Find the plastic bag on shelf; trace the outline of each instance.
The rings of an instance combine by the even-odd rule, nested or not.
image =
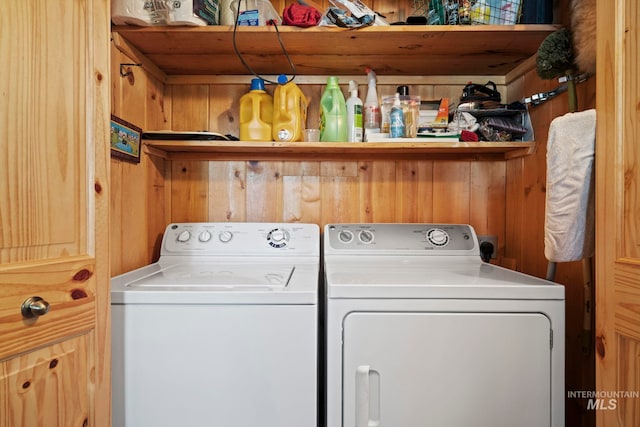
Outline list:
[[[116,25],[137,25],[141,26],[164,25],[168,25],[167,21],[166,6],[164,1],[150,1],[128,0],[112,0],[111,5],[111,20]]]
[[[274,21],[276,25],[280,25],[283,21],[269,0],[220,0],[220,25],[234,25],[238,8],[238,4],[240,4],[240,15],[238,18],[238,26],[266,26],[270,21]]]
[[[114,24],[119,25],[157,26],[172,25],[182,25],[201,26],[218,24],[218,0],[149,0],[145,1],[135,0],[112,0],[111,5],[111,18]]]
[[[336,26],[350,28],[357,28],[369,26],[388,26],[389,24],[382,17],[372,10],[359,0],[329,0],[332,5],[324,13],[318,25],[323,26]]]

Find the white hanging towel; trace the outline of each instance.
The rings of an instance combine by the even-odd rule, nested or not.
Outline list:
[[[592,109],[581,112],[567,114],[553,120],[550,125],[547,149],[546,211],[545,218],[545,256],[549,262],[563,262],[576,261],[593,256],[595,247],[594,212],[594,176],[593,171],[595,147],[596,111]]]

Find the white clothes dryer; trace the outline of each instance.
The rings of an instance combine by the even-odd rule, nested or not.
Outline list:
[[[159,261],[112,279],[112,343],[113,427],[177,426],[296,427],[317,425],[318,385],[318,293],[320,258],[319,226],[313,224],[235,223],[175,223],[168,226],[163,237]]]
[[[450,224],[330,224],[325,226],[323,238],[326,300],[326,409],[327,427],[423,427],[427,425],[453,427],[521,427],[564,426],[564,375],[565,295],[563,286],[481,261],[476,234],[470,225]]]

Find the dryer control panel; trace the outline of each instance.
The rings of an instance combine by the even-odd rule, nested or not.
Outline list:
[[[284,254],[288,256],[317,256],[319,252],[319,227],[315,224],[283,223],[174,223],[167,226],[163,239],[161,255],[193,255],[270,256]]]
[[[416,252],[425,254],[430,253],[461,255],[476,254],[478,250],[477,240],[475,232],[470,225],[458,224],[398,224],[376,223],[363,223],[359,224],[330,224],[325,227],[325,253],[332,252],[345,254],[360,251],[380,253],[385,252],[399,253]]]

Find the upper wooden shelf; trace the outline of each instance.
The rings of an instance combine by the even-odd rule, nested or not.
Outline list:
[[[239,51],[255,72],[263,75],[292,74],[291,69],[278,41],[278,32],[299,75],[360,75],[368,65],[380,75],[504,75],[535,54],[545,37],[559,28],[554,25],[537,25],[414,26],[380,26],[351,30],[334,27],[322,27],[302,28],[286,26],[275,27],[238,27],[235,41]],[[112,30],[146,57],[167,75],[243,75],[250,74],[235,53],[233,45],[233,26],[181,27],[154,27],[114,26]]]
[[[503,160],[531,154],[535,148],[535,142],[426,142],[422,143],[410,142],[369,142],[365,143],[343,142],[287,142],[207,141],[149,140],[144,140],[145,150],[150,154],[173,160],[303,160],[307,161],[322,160],[412,160],[421,159],[444,160],[450,159],[461,160]]]

